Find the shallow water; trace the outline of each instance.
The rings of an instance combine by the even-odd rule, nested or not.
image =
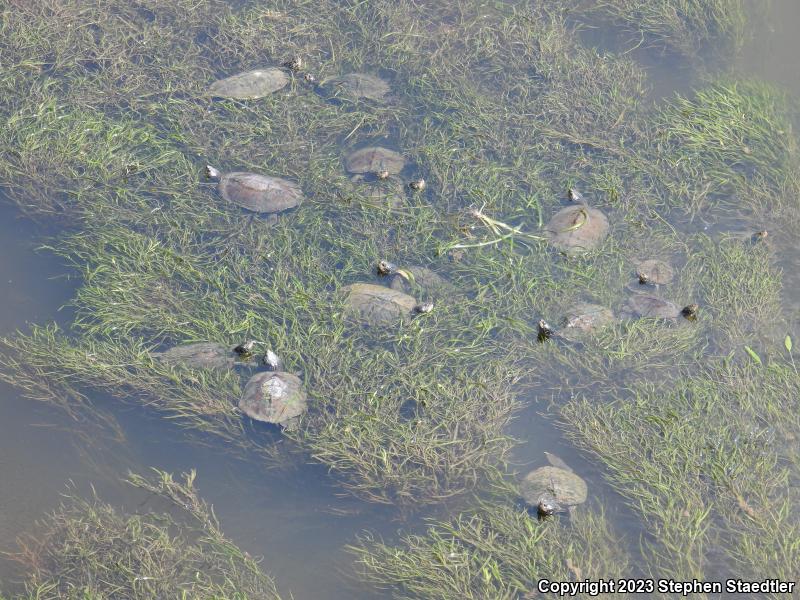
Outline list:
[[[207,440],[205,446],[176,426],[138,408],[121,407],[111,397],[92,396],[105,416],[118,425],[115,438],[111,429],[76,421],[47,405],[24,400],[17,390],[3,385],[0,396],[0,551],[14,550],[13,539],[24,532],[35,531],[34,521],[57,506],[69,480],[85,495],[93,484],[102,499],[140,511],[143,499],[118,481],[127,471],[146,473],[150,466],[175,473],[197,468],[199,494],[213,504],[225,532],[249,553],[264,556],[263,568],[275,577],[280,592],[299,598],[341,599],[382,597],[374,588],[357,582],[351,568],[352,557],[342,549],[365,528],[390,539],[399,528],[407,531],[419,528],[423,515],[415,514],[410,521],[403,521],[393,510],[339,496],[335,481],[317,464],[284,471],[265,470],[257,457],[236,458],[219,441]],[[0,313],[0,334],[7,334],[30,323],[69,322],[72,313],[61,309],[75,292],[75,274],[48,254],[34,251],[46,233],[19,216],[16,210],[4,202],[0,211],[0,284],[4,288]],[[550,391],[535,389],[528,405],[511,424],[510,434],[522,441],[513,458],[521,471],[544,464],[544,450],[561,457],[588,481],[591,492],[602,499],[635,554],[642,525],[605,482],[592,458],[577,452],[554,424],[546,405]],[[800,66],[795,60],[800,44],[794,33],[800,21],[800,7],[792,0],[775,0],[769,24],[745,50],[739,62],[741,70],[784,85],[800,98]],[[673,59],[645,53],[638,57],[650,70],[655,97],[687,90],[686,67]],[[787,306],[800,306],[797,274],[788,277],[785,291]],[[15,563],[0,560],[0,580],[7,584],[21,578]],[[785,267],[800,264],[800,251],[794,246],[784,254]],[[586,42],[614,48],[602,32],[586,36]],[[798,308],[788,309],[789,321],[800,319]]]

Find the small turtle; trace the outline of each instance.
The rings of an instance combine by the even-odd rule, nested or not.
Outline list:
[[[408,185],[411,190],[416,191],[421,191],[425,190],[426,186],[426,181],[422,178],[415,180],[411,181]]]
[[[390,324],[412,315],[419,305],[412,296],[389,288],[377,285],[364,283],[357,283],[345,286],[341,289],[347,294],[346,301],[346,310],[348,314],[363,322],[373,326]]]
[[[350,73],[341,76],[328,79],[322,83],[322,87],[332,96],[338,98],[344,97],[353,100],[364,98],[380,102],[385,100],[390,91],[390,86],[386,81],[378,77],[372,75],[361,73]]]
[[[637,265],[637,270],[636,275],[641,285],[664,285],[673,281],[675,273],[671,265],[663,261],[656,259],[641,260]]]
[[[190,367],[199,368],[232,368],[235,361],[231,350],[220,344],[211,342],[199,342],[177,346],[162,352],[155,352],[150,355],[154,358],[168,364],[179,364]]]
[[[373,174],[383,172],[390,174],[382,179],[388,179],[390,175],[397,175],[402,171],[406,163],[406,161],[400,153],[381,146],[370,146],[356,150],[348,155],[345,159],[345,167],[348,172],[358,174]]]
[[[586,501],[588,494],[588,489],[584,480],[558,459],[563,466],[548,466],[540,467],[528,473],[521,482],[520,489],[524,501],[530,506],[536,508],[540,515],[545,516],[571,508]]]
[[[608,218],[600,211],[583,204],[579,204],[561,209],[555,214],[545,228],[545,233],[552,245],[569,255],[578,254],[592,249],[599,245],[606,237],[609,229]]]
[[[307,410],[307,396],[300,379],[293,373],[279,372],[263,372],[253,375],[247,383],[238,404],[240,410],[254,420],[281,425],[285,428],[290,428],[297,424],[297,418]]]
[[[258,69],[245,72],[217,81],[210,85],[205,94],[207,96],[241,100],[262,98],[288,85],[289,78],[283,69],[276,67]]]
[[[294,182],[281,178],[246,172],[232,172],[223,174],[210,165],[206,167],[207,178],[219,180],[218,189],[224,199],[252,211],[260,213],[277,213],[298,206],[303,200],[303,195],[299,186]]]
[[[389,288],[408,293],[421,290],[429,293],[439,291],[449,291],[450,286],[447,281],[431,269],[421,266],[410,266],[401,268],[389,261],[382,260],[376,265],[378,274],[389,278]]]

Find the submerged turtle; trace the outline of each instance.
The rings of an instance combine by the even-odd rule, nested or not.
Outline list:
[[[653,295],[641,294],[633,294],[628,300],[622,315],[629,317],[656,318],[667,319],[675,319],[681,314],[681,310],[673,303]]]
[[[567,254],[578,254],[592,249],[599,245],[606,237],[609,229],[608,218],[600,211],[583,204],[577,204],[562,209],[555,214],[547,225],[545,231],[550,243]]]
[[[357,283],[342,287],[347,294],[346,302],[347,312],[358,319],[371,325],[378,325],[394,323],[417,312],[424,312],[418,310],[420,306],[412,296],[402,292],[378,285],[363,283]]]
[[[381,260],[378,264],[377,270],[379,274],[388,278],[390,288],[401,292],[410,293],[421,290],[428,293],[444,290],[448,288],[448,282],[435,272],[426,267],[415,265],[401,268],[389,261]]]
[[[540,320],[538,326],[538,336],[541,341],[554,336],[570,340],[577,340],[589,333],[597,330],[616,321],[613,311],[605,306],[586,302],[577,302],[567,310],[559,329],[554,329],[545,320]]]
[[[286,86],[289,82],[289,77],[283,69],[275,67],[248,71],[219,80],[210,85],[205,95],[207,96],[234,99],[256,99],[264,97]]]
[[[344,97],[356,100],[363,98],[379,101],[385,101],[390,91],[390,86],[386,81],[378,77],[372,75],[361,73],[351,73],[325,80],[322,85],[323,89],[332,96],[339,97]]]
[[[153,357],[167,364],[178,364],[198,368],[231,368],[235,363],[234,355],[231,349],[215,342],[199,342],[177,346],[163,352],[152,353]]]
[[[307,396],[300,379],[294,374],[279,371],[257,373],[250,378],[246,385],[238,405],[240,410],[253,419],[264,422],[278,424],[288,428],[295,424],[298,417],[307,410]]]
[[[405,188],[402,180],[395,175],[389,175],[383,178],[380,175],[389,171],[383,171],[375,174],[375,180],[371,182],[368,174],[356,174],[351,177],[351,181],[357,186],[355,190],[377,205],[399,208],[406,203]]]
[[[218,189],[223,198],[244,208],[259,213],[277,213],[298,206],[303,200],[302,190],[296,183],[282,178],[269,176],[246,172],[232,172],[223,174],[212,166],[207,166],[206,171],[209,178],[219,180]]]
[[[387,179],[392,175],[397,175],[402,171],[406,163],[406,161],[400,153],[380,146],[370,146],[356,150],[348,155],[345,159],[345,167],[348,172],[358,174],[388,174],[382,179]]]
[[[520,485],[520,491],[525,502],[530,506],[536,508],[540,515],[546,516],[569,509],[586,501],[588,493],[586,482],[576,474],[560,459],[553,455],[546,453],[551,465],[537,468],[526,475]],[[554,461],[558,466],[551,466]]]
[[[656,259],[647,259],[637,263],[637,270],[636,274],[640,284],[645,285],[664,285],[673,281],[675,273],[671,265],[663,261]]]

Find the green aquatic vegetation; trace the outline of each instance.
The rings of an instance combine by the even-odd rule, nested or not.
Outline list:
[[[728,573],[757,577],[782,577],[796,571],[800,555],[793,541],[799,532],[797,519],[788,508],[795,498],[791,482],[797,475],[796,442],[787,449],[786,440],[795,440],[798,424],[794,405],[800,380],[779,356],[767,368],[754,365],[737,366],[722,360],[701,369],[695,367],[673,386],[638,384],[626,392],[616,393],[613,401],[606,403],[577,397],[562,408],[562,416],[570,428],[569,436],[607,465],[609,481],[641,516],[650,534],[643,541],[649,555],[654,557],[649,566],[651,575],[661,577],[710,579]]]
[[[24,539],[21,552],[14,556],[31,571],[25,582],[25,593],[18,598],[55,599],[118,598],[128,599],[188,597],[202,599],[228,599],[259,598],[280,600],[272,579],[264,574],[258,562],[231,542],[222,531],[211,507],[197,495],[193,485],[195,472],[187,474],[182,482],[174,480],[170,474],[156,471],[156,476],[150,479],[133,474],[128,481],[136,487],[165,502],[164,512],[153,510],[139,514],[123,513],[97,498],[85,500],[69,494],[64,504],[44,521],[36,538]]]
[[[749,238],[733,237],[724,237],[716,242],[704,236],[697,240],[697,251],[686,267],[686,276],[697,280],[704,312],[707,308],[713,323],[713,330],[718,344],[725,352],[733,347],[768,334],[774,334],[781,318],[780,301],[782,279],[780,270],[773,265],[770,248],[765,244],[752,242]]]
[[[382,587],[399,588],[398,597],[444,600],[493,598],[509,600],[538,593],[536,586],[539,580],[572,581],[630,575],[628,557],[621,551],[610,524],[604,516],[580,510],[570,517],[568,524],[559,517],[540,521],[523,509],[500,503],[486,504],[476,510],[463,513],[450,521],[431,523],[424,535],[408,534],[392,545],[365,535],[353,550],[357,557],[357,565],[364,577]]]
[[[570,11],[583,21],[588,21],[593,18],[609,21],[629,33],[632,41],[677,53],[689,59],[695,59],[700,55],[730,56],[736,54],[741,48],[747,36],[748,12],[743,0],[572,0],[566,3]]]
[[[662,169],[667,179],[662,179],[673,198],[667,199],[668,204],[684,203],[687,210],[693,212],[719,203],[743,211],[763,212],[785,208],[796,195],[800,185],[798,181],[798,148],[791,121],[792,106],[785,93],[770,85],[754,81],[720,80],[698,90],[690,97],[677,96],[662,108],[657,118],[654,133],[654,148],[663,159]],[[674,177],[674,182],[668,183],[669,177]]]

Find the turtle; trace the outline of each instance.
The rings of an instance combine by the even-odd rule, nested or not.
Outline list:
[[[622,315],[629,317],[654,318],[669,319],[675,319],[680,315],[681,311],[674,303],[652,295],[646,294],[633,294],[629,297]]]
[[[587,302],[577,302],[568,308],[561,322],[561,327],[555,329],[542,319],[538,324],[538,337],[541,342],[554,336],[572,341],[577,340],[596,330],[616,321],[613,311],[604,306]]]
[[[290,81],[289,77],[283,69],[276,67],[251,70],[219,80],[210,85],[205,94],[206,96],[245,100],[250,99],[258,99],[266,96],[285,87]]]
[[[445,290],[449,287],[447,281],[431,269],[421,266],[411,266],[400,268],[388,261],[383,260],[378,263],[378,273],[388,278],[390,288],[401,292],[410,293],[421,290],[428,293]]]
[[[224,199],[251,211],[259,213],[277,213],[298,206],[304,200],[302,191],[296,183],[282,178],[263,175],[247,172],[231,172],[223,174],[209,164],[206,168],[207,176],[211,179],[219,179],[218,190]]]
[[[180,364],[186,366],[198,368],[231,368],[235,363],[234,353],[231,349],[215,342],[196,342],[177,346],[162,352],[157,352],[150,354],[155,358],[167,364]]]
[[[400,153],[381,146],[370,146],[361,148],[350,153],[345,159],[345,167],[348,172],[355,174],[375,174],[385,172],[389,174],[382,179],[387,179],[392,175],[397,175],[402,171],[406,163],[405,159]]]
[[[578,204],[561,209],[553,216],[545,228],[545,234],[552,245],[569,255],[575,255],[592,249],[599,245],[607,236],[609,228],[608,218],[600,211],[583,204]]]
[[[645,285],[653,285],[657,286],[667,284],[673,281],[675,273],[671,265],[661,260],[655,259],[647,259],[639,261],[636,265],[637,270],[636,274],[640,284]]]
[[[534,507],[542,517],[566,510],[570,510],[575,506],[585,502],[588,495],[588,489],[585,481],[575,473],[560,459],[553,454],[545,453],[552,465],[540,467],[528,473],[523,479],[520,485],[520,490],[523,498],[527,505]]]
[[[346,303],[346,310],[348,314],[369,325],[384,325],[396,322],[417,312],[419,305],[413,296],[379,285],[364,283],[355,283],[343,287],[342,290],[347,294]]]
[[[296,424],[297,418],[307,410],[307,395],[299,378],[295,374],[279,371],[268,371],[255,374],[248,380],[238,404],[239,409],[245,414],[254,420],[281,425],[285,428],[290,428]]]
[[[355,190],[377,205],[388,206],[392,208],[400,208],[406,203],[405,188],[402,180],[394,174],[381,179],[380,175],[389,171],[384,171],[375,174],[375,180],[372,182],[367,174],[356,174],[351,177],[351,180],[356,186]]]
[[[347,74],[325,80],[322,84],[323,89],[330,95],[338,98],[343,97],[355,100],[364,98],[380,102],[385,101],[391,89],[388,83],[379,77],[363,73],[349,73]]]

